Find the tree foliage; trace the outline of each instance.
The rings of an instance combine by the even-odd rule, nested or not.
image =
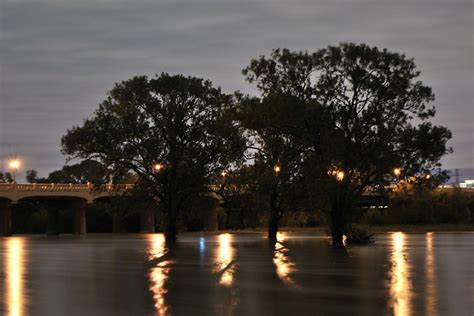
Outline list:
[[[11,173],[9,172],[0,172],[0,183],[9,183],[13,182],[13,177]]]
[[[117,84],[109,93],[107,99],[101,103],[93,118],[85,120],[82,126],[74,126],[62,139],[63,152],[72,157],[97,160],[113,172],[120,170],[132,171],[139,176],[140,182],[150,195],[158,200],[165,211],[167,235],[174,240],[178,223],[184,202],[195,195],[201,195],[207,191],[210,177],[236,160],[240,158],[243,142],[231,119],[230,113],[234,106],[233,98],[212,86],[211,82],[199,78],[163,74],[149,80],[146,76],[136,77]],[[159,170],[154,167],[160,165]]]
[[[420,73],[416,68],[413,60],[402,55],[362,44],[344,43],[338,46],[331,46],[313,53],[284,50],[274,50],[270,58],[262,57],[253,61],[244,71],[248,81],[255,83],[264,96],[276,93],[295,97],[306,103],[316,103],[321,110],[319,120],[302,120],[300,126],[306,126],[306,132],[296,131],[312,150],[313,156],[308,158],[312,165],[319,164],[316,168],[310,167],[311,177],[317,180],[325,189],[331,215],[333,239],[340,245],[346,225],[346,217],[365,189],[382,185],[395,168],[402,168],[406,175],[420,174],[440,166],[439,159],[451,150],[446,147],[446,143],[451,137],[450,131],[444,127],[431,124],[427,120],[435,115],[435,109],[428,104],[435,99],[432,91],[418,79]],[[319,175],[315,177],[314,170],[319,171]],[[341,175],[338,179],[332,175]]]
[[[292,134],[284,132],[295,128],[293,124],[298,122],[300,113],[296,109],[300,104],[298,99],[275,93],[261,98],[251,97],[242,98],[239,103],[238,118],[247,140],[248,151],[247,156],[253,163],[248,170],[252,172],[255,189],[255,193],[265,196],[267,200],[269,233],[269,239],[275,239],[278,228],[278,223],[286,211],[296,209],[299,201],[301,201],[305,191],[303,187],[302,168],[303,156],[305,150]]]

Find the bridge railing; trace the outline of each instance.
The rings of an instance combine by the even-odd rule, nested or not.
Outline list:
[[[68,184],[46,183],[19,184],[15,183],[0,183],[0,191],[49,191],[47,192],[56,191],[90,191],[94,188],[93,184],[74,184],[70,183]],[[119,191],[132,189],[134,186],[134,184],[104,184],[98,189],[108,191],[117,190]]]

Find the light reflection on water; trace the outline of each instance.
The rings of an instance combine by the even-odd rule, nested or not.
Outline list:
[[[426,296],[426,310],[428,315],[435,316],[438,314],[437,311],[436,274],[435,276],[435,260],[433,252],[433,233],[429,231],[426,235]]]
[[[150,290],[152,292],[156,310],[156,315],[166,315],[168,308],[165,298],[167,292],[166,283],[169,276],[171,260],[162,260],[167,253],[167,250],[165,242],[165,238],[163,234],[154,234],[149,236],[149,248],[148,259],[152,262],[154,260],[159,261],[149,270]]]
[[[10,316],[45,315],[111,315],[115,316],[183,314],[188,315],[216,315],[308,314],[317,310],[322,315],[457,315],[474,315],[473,283],[474,233],[455,233],[415,234],[399,233],[379,234],[376,245],[351,247],[351,256],[342,255],[331,247],[324,236],[291,233],[279,234],[280,243],[270,250],[263,234],[236,234],[188,234],[178,241],[178,247],[168,252],[163,235],[60,237],[50,238],[34,236],[0,238],[0,315]]]
[[[235,269],[234,255],[234,251],[232,247],[232,241],[233,237],[231,234],[225,233],[218,236],[217,262],[216,261],[217,270],[216,272],[221,274],[219,282],[222,285],[229,287],[233,284]]]
[[[288,238],[287,233],[283,232],[279,232],[277,235],[277,239],[278,241],[275,246],[273,257],[273,262],[276,268],[276,272],[278,276],[284,283],[294,285],[294,282],[291,275],[296,269],[294,263],[288,255],[288,248],[282,243]]]
[[[6,264],[7,286],[6,294],[7,310],[9,316],[20,316],[24,315],[24,297],[25,295],[23,286],[24,268],[24,240],[20,238],[10,238],[7,242]]]
[[[389,286],[390,286],[390,305],[395,316],[407,316],[411,315],[411,299],[412,293],[410,277],[411,268],[407,259],[405,240],[405,234],[401,232],[392,233],[392,243],[391,266]]]

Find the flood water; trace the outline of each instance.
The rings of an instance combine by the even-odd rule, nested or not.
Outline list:
[[[162,234],[144,235],[91,235],[84,237],[20,237],[0,238],[0,315],[20,316],[33,315],[291,315],[474,315],[474,233],[442,233],[410,234],[398,233],[378,234],[375,245],[336,250],[329,245],[328,238],[322,235],[281,233],[277,244],[272,248],[262,234],[182,234],[176,248],[167,251]]]

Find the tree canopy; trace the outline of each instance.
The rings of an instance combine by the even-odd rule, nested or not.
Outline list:
[[[341,243],[346,224],[345,217],[363,192],[369,187],[376,187],[384,184],[395,168],[402,168],[404,176],[422,175],[440,166],[439,159],[451,150],[445,146],[452,135],[447,128],[434,125],[427,120],[435,115],[435,109],[428,104],[435,99],[432,91],[418,79],[420,72],[416,70],[414,61],[402,55],[362,44],[344,43],[338,46],[330,46],[312,53],[304,52],[292,52],[286,49],[274,51],[269,58],[262,56],[254,61],[243,71],[249,82],[254,83],[264,96],[279,94],[295,97],[320,109],[319,119],[309,120],[303,116],[298,129],[283,131],[289,134],[296,133],[312,150],[313,155],[307,158],[313,166],[316,162],[320,167],[311,167],[312,177],[325,187],[326,196],[330,205],[333,236],[337,243]],[[314,178],[314,170],[322,171]]]
[[[431,88],[423,84],[413,59],[400,54],[362,44],[343,43],[311,52],[294,52],[287,49],[275,49],[269,57],[261,56],[243,70],[246,80],[257,87],[258,96],[226,95],[208,81],[198,78],[164,74],[151,78],[140,76],[116,84],[91,118],[69,130],[62,140],[63,152],[71,158],[88,159],[99,163],[108,175],[121,175],[133,172],[139,179],[138,183],[164,210],[167,237],[174,240],[182,212],[193,196],[203,196],[222,170],[233,170],[246,177],[234,177],[241,180],[250,177],[251,187],[267,195],[271,215],[278,219],[285,210],[293,208],[303,199],[310,207],[317,201],[318,206],[326,207],[334,244],[340,245],[354,207],[366,190],[382,190],[388,182],[405,178],[427,179],[435,169],[440,168],[440,158],[452,150],[446,146],[452,134],[447,128],[430,123],[436,112],[431,104],[435,97]]]
[[[141,183],[152,197],[157,199],[165,214],[166,234],[172,241],[175,237],[182,207],[188,198],[207,192],[210,178],[216,173],[241,158],[244,141],[233,123],[230,114],[234,106],[233,97],[222,93],[220,89],[212,86],[211,82],[199,78],[163,74],[149,80],[146,76],[135,77],[117,84],[109,93],[107,99],[102,102],[92,118],[85,120],[82,126],[74,126],[62,139],[63,152],[72,157],[98,160],[113,172],[120,170],[132,171],[138,175]]]

